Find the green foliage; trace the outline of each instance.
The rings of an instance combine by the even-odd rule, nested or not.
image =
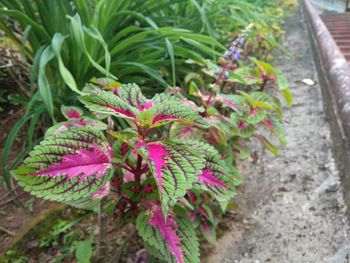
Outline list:
[[[281,145],[285,145],[285,134],[281,123],[283,112],[281,97],[291,106],[292,98],[285,76],[268,62],[273,48],[279,46],[278,41],[283,33],[280,24],[285,14],[283,10],[272,6],[278,2],[261,1],[257,4],[235,0],[183,0],[172,2],[168,0],[114,1],[62,1],[51,4],[39,0],[32,5],[27,1],[0,1],[7,9],[0,9],[0,15],[15,18],[30,44],[22,47],[25,54],[33,60],[33,83],[38,80],[38,89],[32,89],[33,98],[28,105],[28,114],[21,119],[5,145],[5,154],[9,153],[13,141],[19,129],[32,118],[36,119],[46,110],[54,124],[47,132],[44,139],[12,173],[22,187],[36,196],[92,210],[103,197],[107,202],[108,212],[116,218],[116,224],[121,227],[129,223],[136,224],[137,229],[152,257],[170,262],[199,262],[200,258],[197,234],[201,234],[211,243],[215,242],[217,225],[242,180],[236,167],[238,161],[250,157],[248,143],[256,138],[275,155],[279,152],[273,137],[278,139]],[[92,254],[91,240],[75,242],[77,262],[89,262]],[[11,31],[13,25],[7,19],[0,27],[20,44],[19,39]],[[229,48],[222,56],[224,48],[220,42],[225,43],[235,37]],[[241,28],[241,35],[231,34]],[[84,110],[77,107],[80,102],[84,105]],[[167,90],[150,98],[151,94]],[[42,101],[44,105],[40,109],[36,107]],[[68,120],[61,122],[61,114]],[[59,226],[57,231],[67,231]],[[31,141],[30,150],[35,143]]]
[[[108,182],[112,175],[111,162],[111,151],[104,136],[99,130],[87,127],[78,126],[65,131],[59,132],[41,142],[41,144],[35,147],[23,164],[13,172],[14,177],[19,180],[19,184],[36,196],[51,200],[64,202],[79,207],[89,207],[97,203],[91,202],[92,194],[96,192]],[[95,160],[88,154],[95,154]],[[98,165],[102,169],[97,169]],[[76,176],[83,174],[81,177]]]
[[[153,226],[149,223],[155,215],[156,211],[154,212],[144,212],[139,215],[136,221],[136,225],[139,235],[144,239],[148,246],[150,246],[157,251],[159,251],[161,255],[156,255],[157,258],[161,259],[165,257],[166,262],[181,262],[176,256],[176,255],[171,249],[171,243],[166,243],[174,241],[169,239],[178,237],[181,238],[181,249],[183,252],[183,262],[199,262],[199,245],[193,225],[189,219],[179,217],[176,221],[171,217],[167,218],[167,220],[164,224],[163,228]],[[168,236],[169,240],[166,240],[163,231],[171,232],[173,235]]]
[[[78,263],[89,263],[92,255],[92,246],[91,241],[89,238],[88,240],[78,241],[75,243],[76,251],[76,258]]]
[[[213,38],[198,31],[189,24],[185,23],[179,24],[173,19],[166,21],[165,13],[183,4],[164,0],[162,4],[157,1],[151,1],[145,0],[136,2],[128,1],[56,1],[52,2],[42,1],[0,1],[0,15],[2,19],[0,27],[19,47],[33,64],[31,84],[38,82],[38,89],[31,88],[26,114],[22,122],[13,128],[12,135],[27,122],[34,118],[32,112],[37,106],[43,103],[53,123],[61,118],[59,111],[60,105],[77,104],[77,97],[85,83],[95,76],[112,76],[111,71],[121,82],[133,82],[150,87],[149,92],[161,91],[171,83],[175,84],[182,79],[184,72],[195,70],[192,65],[184,62],[189,59],[203,65],[204,60],[224,49],[222,45]],[[7,168],[8,152],[12,149],[13,142],[8,138],[4,152],[4,160],[2,166],[9,186]],[[15,31],[23,32],[25,37],[12,33]],[[199,14],[199,10],[195,9],[191,14]],[[40,115],[45,112],[41,110]]]

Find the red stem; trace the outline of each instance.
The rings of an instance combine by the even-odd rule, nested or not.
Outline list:
[[[214,84],[214,88],[215,87],[220,85],[220,81],[222,80],[224,73],[226,70],[228,66],[228,63],[226,62],[224,63],[223,64],[221,70]],[[208,99],[207,104],[207,106],[210,106],[212,98],[214,95],[214,91],[211,91],[211,92]]]
[[[133,169],[125,165],[118,163],[113,163],[116,167],[121,168],[133,173],[134,172]]]
[[[135,176],[135,181],[140,182],[142,173],[142,156],[140,155],[138,155],[137,160],[137,164],[136,169],[134,174]]]
[[[225,62],[222,67],[217,79],[216,80],[214,84],[214,86],[218,86],[220,83],[220,82],[222,79],[224,73],[227,68],[228,64],[229,63]]]

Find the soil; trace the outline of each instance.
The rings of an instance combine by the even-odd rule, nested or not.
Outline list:
[[[244,163],[243,176],[245,181],[240,193],[235,200],[238,209],[234,216],[241,221],[231,221],[230,228],[220,240],[212,254],[205,262],[211,263],[224,262],[256,263],[261,262],[286,262],[307,263],[322,262],[337,263],[350,262],[349,258],[350,244],[347,234],[349,229],[345,215],[345,206],[343,202],[339,175],[331,149],[332,143],[329,124],[327,123],[322,103],[320,85],[309,86],[299,83],[303,79],[318,79],[303,11],[301,7],[294,16],[290,17],[285,26],[286,32],[285,45],[293,55],[291,59],[281,56],[278,64],[281,70],[287,74],[292,92],[294,96],[294,104],[292,110],[286,110],[284,125],[286,130],[287,146],[281,150],[278,157],[260,153],[261,158],[255,163]]]
[[[29,85],[28,87],[29,79],[28,66],[20,55],[20,53],[14,46],[9,46],[4,42],[0,42],[0,81],[1,85],[0,94],[0,160],[2,160],[2,153],[7,138],[12,128],[25,112],[25,108],[19,104],[9,99],[10,96],[15,96],[28,97]],[[13,182],[17,198],[15,199],[13,193],[10,194],[2,181],[2,174],[0,175],[0,255],[25,233],[30,223],[34,218],[39,218],[50,211],[57,208],[59,205],[55,203],[45,201],[32,197],[29,193],[25,193],[22,188],[17,188],[16,183]],[[14,142],[9,158],[11,162],[26,146],[26,128],[23,128],[18,134]],[[0,174],[3,171],[0,168]]]

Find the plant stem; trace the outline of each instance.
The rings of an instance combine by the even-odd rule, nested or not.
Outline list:
[[[135,172],[135,180],[136,182],[140,182],[142,173],[142,156],[140,155],[138,155],[137,160],[137,164]]]
[[[116,167],[121,168],[133,173],[134,171],[129,167],[125,165],[118,163],[113,163]]]
[[[129,168],[131,169],[132,173],[134,173],[136,168],[133,166],[129,159],[128,159],[125,161]]]
[[[229,63],[225,62],[222,67],[217,79],[216,80],[214,84],[214,86],[219,86],[220,82],[222,79],[223,75],[227,68],[228,64]]]
[[[223,63],[222,67],[216,80],[213,86],[215,87],[220,85],[220,81],[221,81],[226,70],[228,66],[228,63],[226,62],[224,63]],[[207,106],[210,106],[212,98],[214,95],[214,91],[211,91],[211,92],[207,101]]]
[[[264,91],[264,89],[266,85],[268,80],[265,79],[263,82],[263,83],[259,90],[260,92]]]
[[[97,261],[101,258],[102,254],[102,239],[105,235],[104,232],[106,224],[104,223],[103,216],[103,210],[104,198],[102,198],[98,206],[98,221],[97,230],[96,251],[96,257]]]

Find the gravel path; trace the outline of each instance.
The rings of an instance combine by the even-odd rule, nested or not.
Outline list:
[[[294,57],[290,59],[282,57],[279,63],[280,68],[287,74],[294,97],[294,105],[292,110],[286,110],[284,125],[287,133],[287,147],[281,151],[277,159],[268,153],[259,153],[260,159],[256,162],[248,162],[243,165],[245,182],[241,193],[236,199],[237,209],[234,222],[224,236],[220,239],[212,256],[206,261],[210,263],[240,262],[244,263],[275,262],[317,263],[322,262],[338,263],[349,262],[350,243],[347,237],[348,228],[344,213],[345,208],[342,199],[339,177],[331,150],[331,144],[330,129],[325,117],[319,85],[313,86],[307,86],[298,82],[305,78],[318,79],[303,12],[301,9],[287,21],[285,46],[290,50]]]

